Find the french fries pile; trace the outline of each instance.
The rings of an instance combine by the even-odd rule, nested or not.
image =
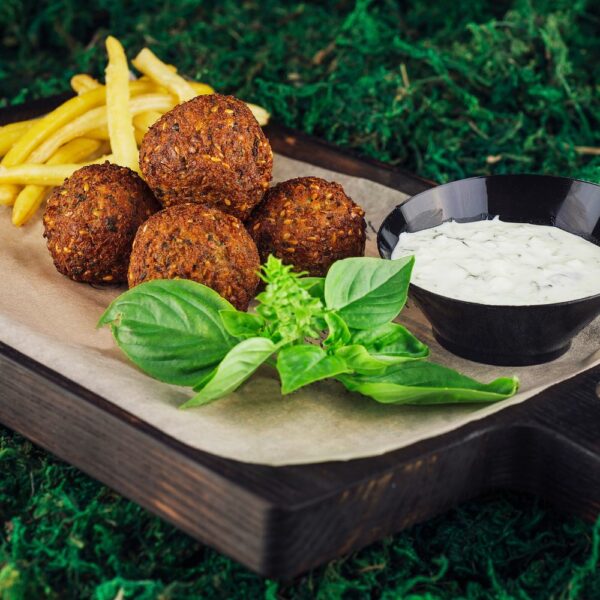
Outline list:
[[[108,60],[105,86],[87,74],[76,74],[71,80],[71,87],[78,94],[42,118],[9,124],[0,128],[0,205],[12,206],[12,223],[17,226],[25,224],[36,212],[53,186],[59,185],[76,170],[85,165],[107,161],[131,168],[139,173],[138,148],[144,135],[155,121],[177,104],[199,95],[215,93],[212,87],[204,83],[189,81],[178,75],[175,67],[165,64],[147,48],[142,49],[131,64],[142,74],[139,79],[131,80],[126,55],[120,42],[110,35],[106,41]],[[269,115],[263,108],[248,104],[261,126],[267,123]]]

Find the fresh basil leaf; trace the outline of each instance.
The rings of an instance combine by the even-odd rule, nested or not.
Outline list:
[[[268,338],[260,337],[245,339],[233,348],[232,348],[215,370],[213,377],[205,383],[197,394],[180,407],[189,408],[205,405],[232,392],[254,373],[259,366],[263,363],[277,350],[277,346]]]
[[[374,353],[364,346],[360,344],[351,344],[339,348],[335,351],[335,355],[341,358],[345,361],[349,368],[357,374],[363,374],[367,375],[383,373],[389,366],[416,360],[422,360],[428,353],[427,347],[425,347],[425,352],[419,354],[415,353],[411,354],[405,352],[401,353],[388,354],[382,353]]]
[[[355,344],[353,345],[343,346],[335,351],[335,355],[343,360],[349,369],[358,374],[378,374],[383,372],[388,367],[390,363],[374,357],[370,355],[366,348],[361,345]]]
[[[224,327],[218,311],[225,310],[234,310],[232,305],[211,289],[201,284],[187,280],[155,280],[139,285],[124,293],[114,300],[99,320],[98,326],[110,325],[114,338],[121,349],[138,367],[148,374],[164,382],[185,386],[193,386],[203,379],[213,366],[220,361],[239,340],[231,336]]]
[[[365,346],[358,344],[351,344],[337,349],[334,354],[343,359],[351,370],[358,374],[370,375],[383,373],[389,366],[416,360],[420,360],[426,356],[428,349],[424,355],[397,354],[371,353]]]
[[[325,323],[329,331],[327,338],[323,342],[324,347],[332,347],[346,344],[350,341],[351,335],[348,327],[345,321],[335,312],[326,312],[324,316]]]
[[[390,322],[373,329],[367,330],[352,330],[351,343],[356,344],[363,345],[371,355],[391,357],[405,357],[408,359],[415,359],[427,357],[429,354],[429,348],[419,340],[403,326],[397,323]]]
[[[366,257],[349,258],[334,262],[325,279],[325,300],[327,308],[337,310],[351,328],[360,329],[368,329],[382,325],[394,319],[405,305],[414,258],[412,256],[396,260],[388,260]]]
[[[223,310],[219,313],[222,319],[223,325],[229,334],[235,337],[242,339],[252,337],[257,337],[265,325],[265,320],[259,315],[255,313],[250,313],[239,311],[235,310]]]
[[[319,346],[306,344],[285,347],[279,352],[276,365],[282,382],[282,394],[288,394],[310,383],[340,374],[349,371],[343,360],[333,355],[329,355]]]
[[[204,388],[207,384],[213,377],[218,367],[219,363],[214,364],[216,365],[210,367],[206,369],[204,376],[200,379],[196,383],[193,387],[194,392],[198,392]]]
[[[493,402],[513,396],[518,388],[518,380],[514,378],[499,378],[487,384],[480,383],[453,370],[433,363],[417,361],[390,366],[383,374],[367,375],[340,375],[336,378],[343,383],[347,389],[369,396],[382,403],[397,404],[434,404]]]
[[[325,277],[303,277],[298,279],[298,283],[313,297],[317,298],[324,302],[324,295]]]

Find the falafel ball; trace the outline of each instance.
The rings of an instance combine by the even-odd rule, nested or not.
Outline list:
[[[55,188],[48,199],[43,219],[45,237],[56,268],[59,272],[75,281],[101,284],[125,282],[131,249],[137,229],[148,217],[161,208],[150,189],[138,175],[128,168],[106,162],[102,164],[89,165],[77,170],[60,186]]]
[[[257,121],[245,103],[231,96],[211,94],[198,96],[177,106],[165,114],[152,126],[144,137],[140,149],[140,165],[144,177],[161,203],[166,207],[176,204],[195,202],[210,205],[243,220],[247,218],[254,207],[259,203],[271,180],[273,158],[270,145]]]
[[[177,278],[190,279],[212,288],[240,310],[246,310],[255,293],[259,280],[258,273],[260,262],[256,246],[240,220],[213,208],[195,203],[188,203],[170,207],[155,214],[138,230],[133,246],[128,274],[129,288],[152,279],[172,279]]]
[[[363,209],[348,197],[340,184],[315,177],[301,177],[280,183],[269,190],[249,221],[248,228],[257,245],[263,263],[271,253],[287,264],[293,264],[298,271],[306,271],[313,276],[325,276],[332,263],[340,259],[364,254],[366,237],[366,226]]]

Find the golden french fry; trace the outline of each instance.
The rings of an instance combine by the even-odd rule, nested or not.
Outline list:
[[[23,163],[19,165],[6,167],[0,167],[0,183],[17,184],[28,184],[46,186],[54,186],[59,185],[76,170],[81,168],[82,164],[67,164],[57,165],[35,164]]]
[[[137,79],[128,80],[128,84],[131,96],[144,93],[169,93],[167,89],[159,85],[145,75]],[[71,80],[71,88],[78,93],[84,93],[92,89],[96,89],[100,87],[106,87],[102,83],[86,74],[77,74]],[[204,89],[209,86],[205,84],[197,84],[194,82],[189,82],[195,85],[200,85]]]
[[[260,106],[249,103],[245,103],[252,112],[257,121],[261,126],[265,126],[268,122],[270,118],[270,114],[267,110]]]
[[[163,115],[157,111],[145,111],[147,112],[140,113],[135,116],[133,120],[134,126],[139,130],[144,133]]]
[[[26,223],[35,213],[43,201],[47,191],[47,187],[36,185],[26,185],[18,195],[13,207],[12,214],[12,223],[16,226],[20,226]],[[50,158],[46,164],[51,165],[55,165],[67,163],[78,163],[94,154],[102,147],[103,143],[99,140],[84,138],[77,138],[62,147]]]
[[[110,142],[103,140],[96,140],[101,142],[99,148],[88,157],[87,161],[93,162],[95,164],[101,159],[103,159],[99,162],[103,162],[107,160],[113,161],[113,156],[110,149]],[[81,139],[80,137],[76,139]]]
[[[49,159],[47,163],[52,165],[70,163],[78,163],[82,161],[97,152],[103,146],[102,142],[94,139],[84,138],[77,138],[68,143],[63,146]]]
[[[133,98],[130,102],[130,108],[131,112],[134,116],[144,112],[153,111],[160,113],[166,112],[172,109],[176,104],[176,100],[172,95],[164,94],[146,94]]]
[[[46,162],[53,153],[61,146],[73,139],[83,136],[88,137],[88,132],[107,126],[107,112],[105,107],[98,107],[77,118],[65,126],[42,144],[30,156],[28,162],[38,164]],[[151,111],[165,112],[173,108],[176,101],[174,97],[164,94],[145,94],[131,99],[129,103],[131,114],[136,115],[142,112]]]
[[[193,87],[184,79],[175,72],[170,69],[168,65],[163,62],[148,48],[144,48],[139,53],[132,61],[132,64],[140,71],[158,84],[163,86],[172,93],[182,102],[189,100],[197,95]]]
[[[141,146],[145,133],[139,129],[135,128],[134,130],[134,134],[137,146]]]
[[[77,74],[72,77],[70,81],[71,86],[74,91],[78,94],[80,94],[102,86],[102,84],[91,76],[87,74]]]
[[[83,163],[72,163],[56,165],[23,163],[19,165],[7,167],[0,167],[0,184],[34,185],[47,186],[55,186],[60,185],[77,170],[84,166],[91,164],[101,164],[107,161],[114,162],[114,155],[110,154],[101,157],[92,161],[87,161]]]
[[[13,145],[9,152],[5,155],[0,164],[4,166],[12,166],[26,161],[35,148],[56,131],[76,118],[94,108],[105,104],[106,98],[106,92],[105,85],[70,99],[45,116],[36,120],[27,128],[22,136]],[[129,83],[130,94],[134,96],[154,92],[155,85],[148,82],[134,81]]]
[[[107,125],[102,127],[95,128],[86,132],[86,137],[101,140],[109,140],[109,134]]]
[[[138,80],[151,82],[155,85],[156,85],[158,89],[161,89],[166,92],[168,90],[162,86],[158,86],[153,79],[146,75],[142,75],[142,76],[138,78]],[[169,71],[173,73],[178,73],[177,68],[173,65],[165,63],[166,66]]]
[[[0,185],[0,205],[8,206],[12,206],[19,192],[19,187],[15,185]]]
[[[189,83],[194,90],[196,95],[206,95],[215,93],[215,91],[212,87],[207,84],[200,82],[191,81]]]
[[[11,123],[0,127],[0,157],[6,154],[17,140],[39,119],[32,119],[29,120]]]
[[[41,204],[48,190],[46,186],[32,185],[26,185],[18,194],[12,209],[12,221],[13,225],[18,226],[25,224]]]
[[[135,136],[138,146],[141,146],[144,137],[148,130],[162,115],[162,113],[155,111],[149,111],[138,114],[134,117],[133,121],[135,128]]]
[[[147,94],[153,94],[157,93],[168,94],[167,90],[158,90],[157,86],[154,82],[150,81],[133,80],[128,82],[129,92],[131,97]]]
[[[57,131],[36,149],[30,156],[27,163],[40,164],[46,162],[61,146],[78,137],[87,136],[89,131],[97,130],[104,128],[106,131],[106,109],[103,105],[85,113],[72,121]]]
[[[56,109],[33,124],[11,148],[0,162],[0,166],[8,167],[17,165],[25,161],[36,147],[52,134],[74,118],[104,103],[106,96],[106,90],[102,87],[88,92],[68,100]],[[12,204],[16,198],[18,188],[9,188],[0,186],[0,202],[4,204]]]
[[[5,156],[0,164],[8,167],[24,162],[36,147],[56,131],[75,118],[96,107],[104,104],[106,96],[105,88],[101,87],[68,100],[56,109],[35,123],[13,146]]]
[[[135,81],[143,82],[148,85],[152,86],[152,91],[156,93],[164,93],[166,94],[171,93],[165,87],[158,84],[147,76],[142,76]]]
[[[129,70],[125,53],[123,47],[116,38],[109,36],[106,40],[106,47],[109,61],[106,69],[107,107],[107,119],[111,148],[117,164],[139,171],[138,152],[130,108],[129,77]]]
[[[215,93],[215,90],[210,85],[200,82],[184,80],[194,89],[196,95],[205,95]],[[153,91],[160,93],[169,93],[166,87],[160,85],[144,74],[137,81],[149,83],[153,85]],[[176,68],[172,65],[166,65],[173,73],[177,72]]]

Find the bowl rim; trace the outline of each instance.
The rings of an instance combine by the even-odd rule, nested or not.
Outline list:
[[[513,174],[508,173],[504,174],[482,175],[469,177],[455,180],[430,188],[412,196],[394,207],[383,220],[377,232],[377,247],[380,257],[387,260],[395,260],[382,255],[380,240],[384,226],[392,214],[410,202],[416,201],[422,196],[429,193],[433,190],[470,180],[511,177],[533,177],[542,179],[554,179],[587,184],[599,188],[600,184],[584,180],[564,176],[529,173],[519,173]],[[548,308],[554,307],[558,308],[600,298],[600,293],[575,299],[558,302],[538,304],[491,304],[475,302],[451,297],[434,292],[410,282],[409,286],[443,300],[448,300],[468,306],[481,307],[492,309],[525,309],[534,310],[541,307]],[[553,223],[550,227],[557,227]],[[453,219],[442,221],[447,222]]]
[[[497,179],[513,177],[529,177],[543,179],[550,179],[563,180],[585,184],[600,188],[600,183],[596,183],[591,181],[565,176],[535,173],[501,173],[503,174],[483,175],[479,175],[453,180],[448,182],[433,186],[410,197],[395,207],[403,206],[409,202],[417,199],[421,196],[429,193],[433,190],[442,188],[467,181],[482,179]]]

